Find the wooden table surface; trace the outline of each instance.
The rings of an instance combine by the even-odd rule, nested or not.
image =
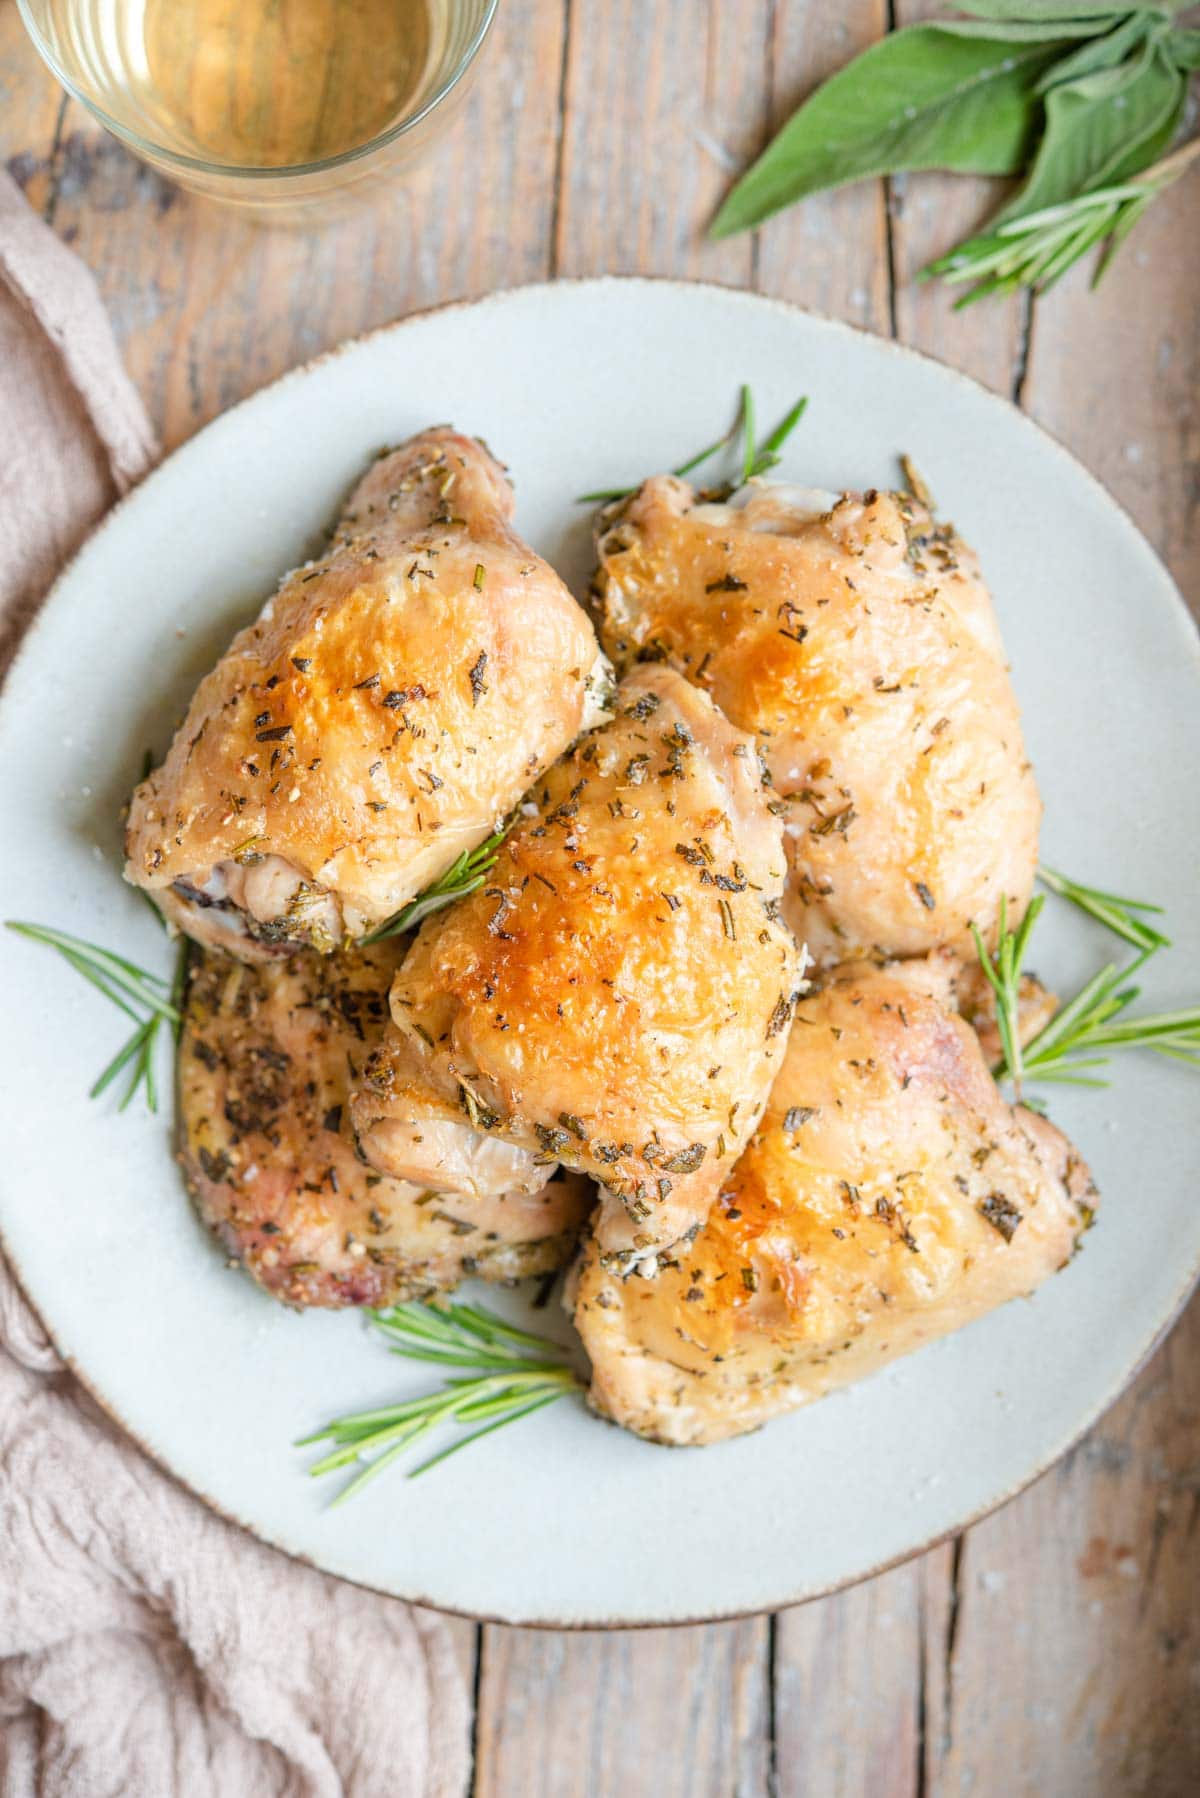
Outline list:
[[[278,373],[346,337],[437,302],[549,277],[631,272],[707,277],[781,296],[930,351],[1016,401],[1079,455],[1133,514],[1195,605],[1200,593],[1200,173],[1155,205],[1097,295],[1078,270],[1051,295],[952,311],[944,291],[914,284],[914,271],[983,213],[984,184],[930,177],[869,184],[812,201],[753,236],[707,245],[702,227],[731,176],[816,79],[897,22],[937,9],[875,0],[505,0],[467,113],[410,184],[317,237],[270,232],[193,202],[138,165],[52,84],[24,37],[13,0],[0,0],[0,151],[32,202],[96,272],[131,373],[168,448]],[[661,1631],[565,1634],[452,1623],[475,1698],[475,1792],[482,1798],[709,1798],[836,1798],[1035,1793],[1040,1798],[1170,1798],[1200,1790],[1200,1306],[1196,1302],[1129,1391],[1067,1459],[997,1514],[922,1557],[855,1589],[772,1617]]]

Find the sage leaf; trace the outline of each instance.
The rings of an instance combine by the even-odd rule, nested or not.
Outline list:
[[[1157,46],[1148,44],[1142,57],[1051,88],[1046,97],[1046,126],[1030,173],[1018,196],[997,214],[991,226],[1057,205],[1102,186],[1119,184],[1150,165],[1174,136],[1186,94],[1186,78]]]
[[[1089,4],[1087,0],[958,0],[958,10],[985,21],[1008,21],[1055,26],[1065,23],[1086,22],[1092,27],[1136,14],[1151,17],[1168,18],[1181,7],[1182,0],[1163,0],[1162,4],[1133,7],[1102,0]]]
[[[910,26],[883,39],[825,82],[796,112],[726,198],[710,230],[718,238],[752,227],[787,205],[814,192],[881,174],[932,168],[971,173],[1013,174],[1025,164],[1042,115],[1036,87],[1049,67],[1076,38],[1093,34],[1095,21],[1066,25],[1049,37],[1042,28],[1013,24],[992,29],[967,22]]]
[[[1200,70],[1200,29],[1178,29],[1171,33],[1165,42],[1165,51],[1176,67],[1185,72]]]
[[[1053,65],[1039,85],[1043,94],[1055,86],[1063,85],[1104,69],[1116,67],[1148,43],[1169,32],[1170,28],[1164,19],[1137,12],[1119,21],[1113,29],[1088,41]]]

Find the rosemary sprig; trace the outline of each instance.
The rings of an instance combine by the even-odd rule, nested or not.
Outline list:
[[[972,284],[956,303],[956,310],[991,295],[1027,288],[1039,293],[1049,290],[1075,263],[1097,245],[1104,244],[1090,285],[1097,287],[1119,248],[1152,202],[1183,173],[1200,152],[1199,137],[1143,173],[1125,181],[1081,193],[1061,202],[999,222],[989,231],[978,234],[921,270],[920,279],[941,278],[951,285]]]
[[[1189,118],[1189,82],[1200,66],[1200,31],[1177,22],[1186,0],[1140,5],[1121,0],[958,0],[956,9],[971,18],[934,17],[891,31],[813,91],[728,194],[710,230],[716,238],[755,227],[793,201],[852,182],[937,168],[965,174],[1023,177],[1019,188],[980,233],[923,272],[973,284],[963,302],[1024,287],[1042,291],[1094,246],[1106,243],[1096,279],[1145,210],[1200,152],[1197,139],[1165,156]]]
[[[1162,906],[1125,898],[1079,883],[1043,864],[1038,870],[1038,879],[1049,889],[1070,902],[1138,950],[1147,953],[1170,946],[1170,939],[1138,914],[1163,915]]]
[[[439,878],[408,904],[361,940],[368,944],[414,930],[428,916],[479,889],[495,865],[500,847],[516,821],[515,812],[500,828],[472,850],[464,851]]]
[[[1010,1080],[1019,1099],[1024,1080],[1101,1087],[1108,1083],[1095,1072],[1106,1066],[1113,1052],[1134,1048],[1147,1048],[1200,1068],[1200,1006],[1132,1017],[1126,1015],[1141,993],[1133,979],[1162,943],[1152,943],[1124,968],[1110,963],[1099,971],[1022,1050],[1019,1038],[1019,996],[1022,965],[1031,928],[1044,902],[1038,895],[1017,932],[1009,932],[1002,904],[998,947],[991,957],[973,925],[982,968],[995,993],[1002,1057],[994,1072],[998,1081]]]
[[[409,1477],[416,1477],[486,1435],[583,1387],[560,1346],[510,1325],[485,1308],[464,1303],[408,1303],[368,1314],[373,1325],[384,1335],[393,1354],[468,1372],[445,1379],[441,1390],[382,1409],[348,1415],[299,1440],[297,1447],[330,1440],[336,1447],[308,1470],[314,1478],[361,1461],[365,1464],[332,1502],[340,1505],[406,1452],[443,1425],[479,1426],[411,1469]]]
[[[1200,1006],[1130,1018],[1124,1015],[1139,995],[1140,987],[1128,983],[1154,951],[1146,951],[1127,967],[1105,966],[1031,1041],[1024,1051],[1025,1071],[1031,1080],[1103,1087],[1107,1081],[1095,1075],[1094,1070],[1106,1066],[1112,1052],[1132,1048],[1149,1048],[1200,1068]]]
[[[741,478],[742,484],[767,472],[781,461],[781,450],[807,409],[807,395],[798,399],[776,426],[760,444],[755,442],[755,408],[752,392],[747,384],[742,384],[738,411],[731,428],[717,440],[672,469],[674,475],[681,478],[706,462],[737,439],[741,440]],[[594,491],[576,496],[576,503],[603,504],[625,499],[636,490],[635,486]]]
[[[1007,926],[1007,899],[1003,895],[1000,902],[998,943],[994,957],[990,955],[977,926],[973,922],[971,926],[981,967],[995,995],[997,1024],[1004,1058],[1004,1066],[1019,1098],[1022,1084],[1022,1050],[1020,1040],[1019,1002],[1022,964],[1029,935],[1045,901],[1039,894],[1032,899],[1024,918],[1016,932],[1009,932]]]
[[[135,1029],[94,1081],[88,1096],[96,1098],[106,1091],[127,1068],[133,1073],[117,1108],[124,1112],[138,1092],[143,1090],[148,1110],[156,1113],[158,1096],[154,1065],[156,1045],[162,1027],[169,1024],[176,1041],[183,1023],[182,1001],[189,946],[186,938],[180,938],[174,973],[169,979],[143,969],[111,951],[58,930],[28,922],[8,920],[5,926],[18,934],[56,950],[70,966],[134,1021]]]

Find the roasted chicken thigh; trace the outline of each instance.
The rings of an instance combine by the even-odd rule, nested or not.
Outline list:
[[[326,555],[292,573],[199,687],[165,760],[133,795],[127,834],[127,877],[150,892],[169,918],[198,940],[259,960],[301,944],[326,950],[386,920],[490,832],[540,772],[601,715],[608,677],[591,626],[558,577],[512,530],[513,492],[502,469],[479,443],[438,428],[379,458],[352,494]]]
[[[1069,1260],[1096,1202],[1088,1170],[1064,1137],[1038,1114],[1004,1102],[970,1028],[951,1008],[953,970],[937,957],[888,967],[847,965],[798,1005],[784,1063],[760,1127],[723,1187],[704,1230],[646,1282],[613,1279],[594,1243],[586,1246],[567,1295],[594,1370],[590,1401],[598,1412],[653,1440],[696,1445],[734,1435],[842,1386],[1034,1287]]]
[[[942,944],[972,955],[971,920],[994,938],[1002,895],[1012,924],[1022,915],[1032,890],[1041,810],[989,596],[972,551],[906,493],[831,496],[755,482],[723,504],[706,503],[681,479],[656,476],[604,521],[598,540],[602,640],[621,672],[643,657],[665,659],[705,689],[733,722],[754,735],[766,758],[785,821],[790,867],[786,917],[822,966],[857,956],[919,955]]]
[[[483,890],[425,922],[390,993],[393,1029],[366,1065],[352,1107],[362,1149],[377,1167],[403,1179],[475,1195],[518,1185],[535,1188],[558,1163],[589,1175],[603,1187],[597,1238],[607,1261],[650,1268],[654,1254],[696,1230],[761,1111],[780,1061],[801,971],[796,946],[777,916],[785,869],[780,824],[769,811],[755,747],[699,690],[668,669],[645,667],[621,684],[616,720],[591,734],[544,777]]]
[[[401,953],[395,943],[326,958],[307,951],[264,967],[247,967],[220,955],[193,955],[179,1061],[183,1168],[201,1215],[232,1255],[275,1297],[303,1306],[383,1305],[451,1287],[467,1274],[498,1282],[553,1269],[570,1253],[591,1197],[584,1181],[563,1173],[532,1191],[452,1197],[382,1175],[361,1162],[351,1134],[347,1102],[352,1077],[381,1035],[387,1016],[387,991]]]

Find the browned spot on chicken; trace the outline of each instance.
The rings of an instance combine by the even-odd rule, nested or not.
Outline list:
[[[818,993],[802,999],[768,1108],[696,1240],[661,1265],[654,1281],[614,1279],[592,1243],[586,1243],[571,1281],[570,1302],[593,1367],[594,1408],[645,1436],[674,1443],[702,1443],[733,1435],[842,1386],[1036,1286],[1070,1259],[1097,1203],[1088,1169],[1058,1130],[1036,1114],[1006,1105],[969,1026],[949,1008],[950,973],[942,964],[878,968],[862,963],[839,968]]]
[[[557,1163],[588,1174],[604,1187],[598,1232],[606,1256],[644,1262],[698,1226],[759,1115],[782,1056],[799,976],[797,948],[777,916],[785,866],[779,825],[768,809],[753,743],[733,729],[703,694],[670,670],[647,667],[622,683],[616,719],[578,744],[533,790],[538,809],[508,837],[486,888],[425,923],[398,974],[391,996],[393,1027],[356,1087],[354,1115],[364,1146],[381,1168],[483,1194],[504,1182],[532,1183]]]
[[[1032,891],[1041,808],[989,596],[973,552],[910,495],[816,495],[756,481],[725,505],[699,503],[688,483],[661,475],[650,480],[602,527],[598,540],[602,640],[621,672],[645,656],[667,661],[703,686],[734,724],[754,734],[770,769],[791,860],[786,916],[824,966],[856,956],[918,955],[944,943],[969,956],[972,920],[994,937],[1001,895],[1008,895],[1010,923],[1020,919]]]
[[[293,572],[199,687],[166,758],[133,795],[127,834],[127,878],[147,889],[187,933],[250,960],[270,959],[301,944],[327,951],[388,918],[491,832],[536,775],[603,714],[608,672],[588,620],[558,577],[513,531],[511,484],[483,445],[438,428],[379,458],[353,492],[323,557]]]

